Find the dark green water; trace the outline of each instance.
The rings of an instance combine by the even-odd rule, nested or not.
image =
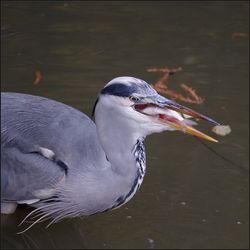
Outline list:
[[[127,75],[138,77],[152,83],[157,80],[158,75],[147,72],[147,68],[166,66],[170,68],[181,66],[184,70],[171,78],[170,87],[178,89],[178,83],[188,83],[206,100],[202,105],[188,105],[193,108],[232,128],[232,133],[225,137],[220,137],[212,133],[209,126],[202,122],[200,129],[220,140],[219,144],[207,143],[212,149],[237,164],[237,166],[226,161],[216,155],[190,136],[175,132],[168,132],[151,136],[146,139],[147,161],[147,173],[141,188],[134,198],[124,206],[111,212],[83,219],[77,218],[60,222],[45,230],[46,223],[37,224],[25,234],[15,235],[21,229],[16,226],[29,211],[20,207],[15,214],[1,216],[1,238],[2,248],[23,249],[60,248],[69,249],[84,248],[88,249],[101,248],[164,248],[168,249],[197,248],[231,249],[240,248],[249,248],[249,227],[248,172],[243,169],[249,169],[249,94],[249,32],[249,1],[226,2],[217,2],[123,1],[101,2],[73,1],[1,1],[1,83],[2,91],[22,92],[49,97],[75,107],[90,115],[98,91],[109,81],[116,76]],[[42,71],[42,81],[36,85],[32,84],[35,70]],[[233,32],[242,32],[246,36],[232,37]]]

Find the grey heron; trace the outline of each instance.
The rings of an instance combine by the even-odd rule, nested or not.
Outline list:
[[[66,217],[87,216],[117,208],[129,201],[140,187],[144,177],[146,166],[144,140],[147,135],[164,131],[172,131],[177,130],[215,142],[216,140],[194,128],[190,117],[202,119],[217,124],[214,120],[193,110],[183,106],[158,94],[149,84],[140,79],[125,76],[115,78],[105,85],[98,95],[93,111],[95,123],[85,114],[65,104],[42,97],[18,93],[1,93],[1,212],[6,214],[14,212],[18,204],[27,204],[35,208],[34,212],[39,214],[38,222],[51,217],[54,222]]]

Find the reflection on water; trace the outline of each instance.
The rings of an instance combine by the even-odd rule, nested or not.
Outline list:
[[[229,136],[218,138],[220,143],[209,146],[244,169],[248,169],[248,126],[249,122],[248,109],[248,45],[249,41],[248,26],[248,2],[155,2],[113,2],[35,1],[1,1],[1,12],[2,91],[22,92],[45,96],[64,102],[77,108],[90,115],[98,91],[111,79],[120,75],[129,75],[138,77],[150,82],[157,81],[156,75],[147,72],[148,67],[182,67],[184,71],[171,79],[172,89],[179,83],[189,83],[206,99],[203,105],[191,107],[222,123],[231,125],[232,132]],[[21,208],[13,215],[1,216],[2,233],[1,240],[3,248],[21,249],[26,248],[158,248],[248,248],[248,173],[227,162],[190,137],[176,132],[153,135],[146,140],[147,158],[147,173],[143,184],[138,194],[125,206],[115,211],[83,219],[78,218],[61,222],[45,229],[46,223],[38,224],[24,234],[16,235],[20,228],[16,226],[28,212],[25,208]],[[41,70],[42,78],[39,84],[33,85],[35,70]],[[204,124],[203,130],[211,134],[210,128]],[[247,34],[245,36],[235,36],[235,32]]]

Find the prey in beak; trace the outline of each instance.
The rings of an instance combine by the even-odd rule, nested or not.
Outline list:
[[[137,100],[133,107],[136,111],[151,117],[156,122],[160,123],[164,123],[174,130],[179,130],[185,133],[193,135],[209,141],[218,142],[217,140],[201,132],[192,126],[197,123],[188,119],[190,118],[201,119],[210,122],[214,124],[219,125],[220,124],[212,119],[193,110],[179,104],[164,97],[160,95],[155,95],[146,98],[142,98]]]

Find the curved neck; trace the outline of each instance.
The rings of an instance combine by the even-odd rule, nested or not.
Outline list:
[[[122,133],[119,126],[104,126],[103,123],[100,129],[99,125],[97,128],[100,141],[106,155],[107,159],[111,164],[112,170],[119,175],[126,176],[131,175],[133,178],[137,173],[138,168],[136,164],[136,158],[134,154],[138,142],[143,142],[143,138],[136,138],[133,134],[127,133],[123,129]]]
[[[110,164],[110,168],[106,169],[104,175],[106,175],[108,180],[102,189],[104,191],[102,196],[106,195],[107,191],[105,190],[109,190],[110,197],[106,199],[104,204],[100,204],[99,212],[101,212],[117,208],[130,200],[139,188],[143,180],[146,168],[145,151],[143,142],[145,137],[142,133],[136,122],[123,116],[104,105],[97,104],[95,115],[96,128],[100,143]]]
[[[124,117],[120,114],[116,114],[110,107],[106,108],[102,105],[97,105],[95,115],[95,119],[97,130],[98,135],[100,142],[109,162],[111,163],[112,170],[118,175],[130,177],[134,179],[137,174],[138,167],[136,164],[136,158],[134,154],[135,146],[138,141],[143,141],[145,137],[136,132],[138,127],[137,123],[132,120],[128,120],[127,117]]]
[[[145,153],[144,145],[143,141],[138,140],[133,150],[133,155],[135,159],[137,170],[137,172],[132,184],[132,185],[129,186],[129,190],[127,190],[127,192],[120,195],[118,199],[116,199],[116,201],[114,205],[110,207],[103,211],[104,212],[110,210],[115,209],[121,206],[125,203],[129,201],[134,195],[137,192],[141,185],[144,177],[146,168]]]

